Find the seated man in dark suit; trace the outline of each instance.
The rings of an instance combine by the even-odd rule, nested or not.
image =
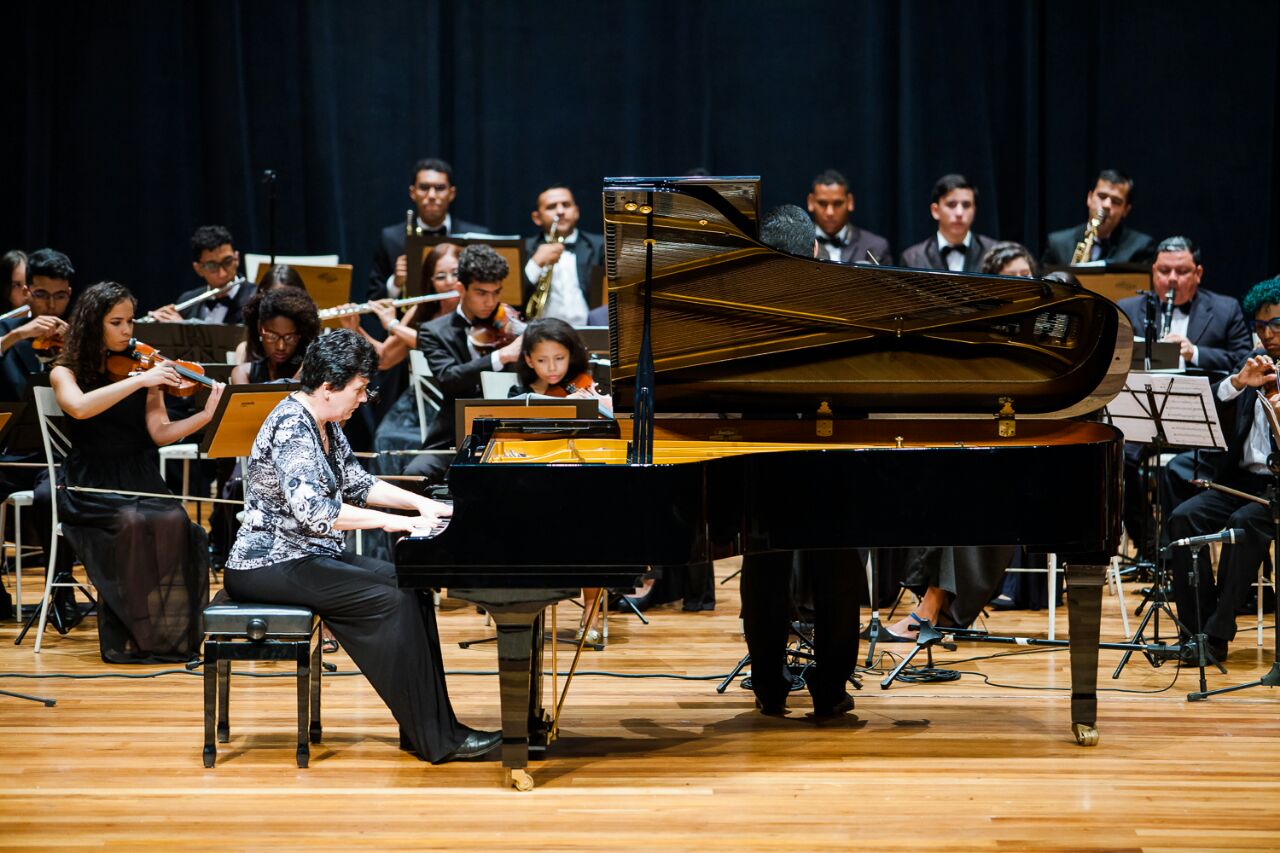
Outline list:
[[[911,268],[971,272],[979,270],[982,258],[996,242],[992,238],[973,233],[972,226],[976,212],[976,189],[962,174],[949,174],[941,177],[934,185],[930,212],[938,227],[935,235],[906,249],[903,254],[902,265]]]
[[[1123,222],[1132,210],[1134,185],[1133,179],[1117,170],[1107,169],[1100,172],[1093,188],[1086,196],[1087,214],[1090,219],[1100,210],[1105,212],[1105,218],[1099,226],[1089,261],[1103,260],[1111,262],[1146,262],[1154,241],[1151,236],[1126,227]],[[1043,264],[1047,266],[1064,266],[1070,264],[1077,245],[1084,239],[1086,223],[1077,226],[1053,232],[1048,235]]]
[[[1236,299],[1200,287],[1203,272],[1200,249],[1189,238],[1176,236],[1165,239],[1158,245],[1152,269],[1152,285],[1155,298],[1151,304],[1152,318],[1157,334],[1167,326],[1171,330],[1160,339],[1180,343],[1182,365],[1222,374],[1240,364],[1252,348],[1252,332]],[[1139,472],[1141,445],[1126,444],[1124,516],[1129,535],[1149,557],[1154,545],[1153,524],[1147,523],[1147,542],[1138,540],[1143,520],[1143,487]],[[1210,475],[1196,466],[1212,464],[1212,452],[1182,453],[1166,466],[1160,492],[1166,518],[1175,506],[1193,493],[1190,480]],[[1121,300],[1118,304],[1134,326],[1135,337],[1142,337],[1148,307],[1147,296],[1137,295]],[[1174,309],[1170,318],[1165,316],[1169,291],[1174,293]]]
[[[408,193],[416,211],[415,227],[423,233],[442,236],[469,233],[490,233],[488,228],[454,218],[449,210],[457,195],[457,188],[453,181],[453,168],[445,161],[434,158],[419,160],[413,167]],[[406,223],[403,219],[382,229],[368,282],[367,301],[388,297],[398,298],[404,290],[407,273],[407,261],[405,254]]]
[[[855,199],[844,176],[837,171],[828,169],[814,178],[807,200],[808,210],[813,219],[815,235],[820,245],[819,257],[842,263],[867,263],[889,265],[893,262],[888,242],[885,238],[852,225],[849,220],[855,206]]]
[[[243,308],[252,298],[256,291],[255,285],[239,277],[240,254],[235,250],[232,235],[225,227],[216,224],[198,227],[191,237],[192,268],[203,284],[180,294],[176,302],[151,311],[149,316],[164,322],[177,322],[194,319],[210,323],[237,325],[243,322]],[[205,300],[178,311],[175,306],[203,293],[229,286],[229,290],[219,297]]]
[[[31,254],[27,260],[24,288],[31,310],[29,317],[14,317],[0,322],[0,402],[20,402],[24,399],[31,374],[44,372],[49,357],[38,357],[33,345],[34,340],[66,334],[67,324],[62,318],[66,314],[72,294],[71,279],[75,271],[66,255],[51,249],[41,249]]]
[[[846,685],[854,670],[858,654],[859,603],[864,575],[855,550],[815,550],[811,551],[776,551],[748,554],[743,557],[740,591],[745,635],[751,658],[752,686],[760,712],[773,716],[784,715],[791,681],[784,667],[790,619],[789,585],[793,566],[810,573],[814,602],[814,646],[818,661],[806,678],[816,717],[840,716],[854,707]],[[817,257],[819,251],[807,215],[795,205],[784,205],[767,214],[761,225],[761,242],[794,255]]]
[[[1225,658],[1228,644],[1236,634],[1236,612],[1247,596],[1258,567],[1269,548],[1274,533],[1268,507],[1217,491],[1206,489],[1182,503],[1170,514],[1167,532],[1171,540],[1212,533],[1225,528],[1240,528],[1246,532],[1235,544],[1223,544],[1215,586],[1208,550],[1199,557],[1199,589],[1190,584],[1190,551],[1186,548],[1172,548],[1170,564],[1179,618],[1186,634],[1198,633],[1196,616],[1197,598],[1210,651],[1219,661]],[[1280,277],[1257,283],[1244,298],[1244,308],[1254,319],[1253,326],[1264,348],[1244,359],[1239,371],[1221,382],[1217,390],[1228,448],[1219,461],[1214,479],[1219,484],[1260,497],[1272,480],[1266,462],[1274,447],[1264,407],[1280,407],[1280,395],[1275,394],[1276,362],[1280,357]],[[1255,390],[1270,384],[1269,396],[1261,400]],[[1184,650],[1184,660],[1196,661],[1194,650]]]
[[[458,279],[464,288],[457,309],[420,327],[417,336],[417,346],[424,354],[443,398],[440,410],[432,422],[423,446],[429,450],[446,450],[456,445],[454,410],[456,399],[481,397],[481,373],[488,371],[501,372],[520,358],[522,339],[518,337],[498,349],[479,347],[470,339],[473,330],[491,325],[500,306],[502,283],[509,271],[507,261],[492,248],[482,243],[465,247],[459,256]],[[426,477],[433,482],[439,482],[451,461],[451,456],[443,454],[422,454],[406,467],[405,474]]]
[[[550,292],[546,307],[538,316],[558,318],[574,326],[585,325],[590,309],[601,305],[603,296],[604,236],[580,230],[578,226],[580,211],[570,189],[563,185],[554,185],[544,190],[538,197],[536,209],[531,213],[532,220],[539,229],[539,234],[527,239],[525,246],[529,259],[524,269],[522,299],[526,304],[543,276],[550,272]],[[569,260],[564,259],[564,252],[571,254]]]

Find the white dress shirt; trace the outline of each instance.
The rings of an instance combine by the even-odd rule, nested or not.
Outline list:
[[[579,281],[577,264],[575,254],[566,249],[552,269],[551,289],[545,310],[538,316],[558,318],[575,327],[585,325],[589,309]],[[530,258],[525,267],[525,277],[536,284],[547,268],[538,265]],[[565,239],[564,243],[576,243],[579,231],[575,228]]]
[[[1255,399],[1253,423],[1241,455],[1240,468],[1255,474],[1266,475],[1270,473],[1266,463],[1271,451],[1271,437],[1269,421],[1264,408],[1267,404],[1260,399]],[[1237,398],[1241,393],[1253,393],[1256,389],[1247,386],[1242,390],[1237,390],[1228,378],[1219,384],[1218,398],[1225,403]]]
[[[963,271],[964,264],[967,252],[972,243],[973,237],[971,231],[967,232],[961,244],[965,251],[961,252],[954,251],[944,254],[943,250],[951,244],[939,230],[936,234],[936,239],[939,252],[950,271]]]

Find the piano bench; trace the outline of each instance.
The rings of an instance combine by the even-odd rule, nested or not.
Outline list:
[[[215,766],[216,742],[226,743],[229,738],[228,710],[232,661],[292,660],[296,667],[298,715],[296,760],[299,768],[306,768],[309,761],[309,743],[319,743],[321,738],[320,709],[321,664],[320,619],[307,607],[245,603],[233,601],[224,591],[219,592],[204,610],[204,736],[203,761],[206,768]]]

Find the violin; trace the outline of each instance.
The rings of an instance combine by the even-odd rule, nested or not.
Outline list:
[[[31,345],[39,361],[48,361],[58,357],[65,345],[65,341],[61,334],[56,333],[32,339]]]
[[[108,378],[112,381],[118,381],[146,371],[159,364],[167,364],[172,366],[182,380],[178,386],[164,386],[165,392],[176,397],[190,397],[195,393],[197,386],[214,387],[214,381],[207,377],[202,366],[194,362],[171,359],[162,356],[156,348],[132,338],[127,350],[122,353],[109,353],[106,360],[106,370]]]
[[[492,317],[476,325],[469,334],[470,342],[479,350],[492,350],[501,348],[511,343],[523,333],[526,324],[516,315],[515,309],[500,303]]]
[[[585,372],[576,377],[549,388],[544,396],[563,398],[575,393],[584,391],[590,393],[594,392],[595,382],[594,378],[589,372]]]

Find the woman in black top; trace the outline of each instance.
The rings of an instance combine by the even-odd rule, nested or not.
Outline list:
[[[57,501],[64,536],[82,560],[98,594],[99,633],[102,659],[114,663],[187,660],[198,652],[202,634],[199,618],[208,598],[208,548],[204,531],[190,521],[181,502],[173,499],[57,489]],[[208,424],[220,398],[222,385],[215,385],[203,407],[190,417],[171,422],[163,400],[163,388],[180,382],[176,371],[166,363],[113,383],[104,375],[107,355],[126,350],[132,337],[135,300],[123,285],[103,281],[81,295],[69,323],[65,349],[50,374],[50,382],[66,417],[65,429],[73,447],[61,468],[60,485],[136,492],[169,493],[160,472],[157,447],[179,440]]]
[[[377,366],[373,347],[356,333],[340,329],[313,342],[304,357],[300,379],[302,388],[279,403],[258,432],[248,464],[244,521],[226,564],[225,587],[232,598],[310,607],[324,620],[393,713],[401,728],[401,743],[432,763],[483,756],[501,741],[500,733],[474,731],[458,722],[449,701],[431,597],[420,590],[399,589],[393,564],[344,552],[344,531],[381,529],[390,532],[428,532],[451,508],[372,477],[356,461],[341,426],[367,398],[366,387]],[[413,512],[407,516],[367,508],[369,504]]]
[[[247,348],[246,361],[232,371],[231,384],[240,384],[293,378],[298,374],[306,348],[320,335],[320,322],[315,304],[306,291],[292,286],[275,286],[245,307]]]

